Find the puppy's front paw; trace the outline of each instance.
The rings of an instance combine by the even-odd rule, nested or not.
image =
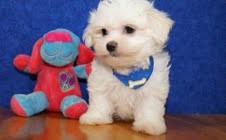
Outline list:
[[[83,114],[80,118],[79,120],[80,124],[91,125],[97,125],[110,124],[114,121],[113,120],[112,118],[108,116],[104,116],[96,113],[92,113],[86,112],[88,113]]]
[[[154,122],[156,121],[151,122],[153,121],[135,121],[133,124],[133,129],[136,131],[145,133],[153,135],[160,135],[166,132],[166,127],[165,122],[159,121]]]

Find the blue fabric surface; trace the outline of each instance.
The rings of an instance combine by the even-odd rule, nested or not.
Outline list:
[[[175,22],[175,24],[171,33],[167,48],[172,56],[171,64],[172,64],[170,76],[171,88],[168,102],[167,103],[167,112],[172,113],[226,113],[226,25],[226,0],[155,0],[155,4],[157,8],[168,13]],[[13,66],[13,58],[20,53],[31,54],[32,47],[36,40],[49,31],[58,28],[66,28],[74,32],[81,38],[82,33],[86,26],[89,11],[97,7],[98,0],[47,0],[43,1],[37,0],[1,0],[0,3],[0,89],[0,106],[5,107],[9,107],[10,98],[17,93],[31,93],[35,84],[35,77],[24,74],[16,70]],[[86,100],[87,98],[87,92],[85,92],[86,84],[82,80],[81,85]]]

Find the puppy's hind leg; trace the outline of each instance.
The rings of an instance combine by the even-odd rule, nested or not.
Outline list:
[[[90,96],[90,103],[88,109],[88,111],[80,117],[80,120],[79,120],[81,124],[92,125],[98,125],[105,124],[109,124],[113,122],[112,116],[113,112],[113,107],[111,103],[107,98],[105,95],[97,95],[93,96]]]

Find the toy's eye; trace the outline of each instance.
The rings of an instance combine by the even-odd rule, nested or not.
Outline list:
[[[101,32],[103,36],[104,36],[108,35],[108,31],[104,28],[100,30],[102,31]]]
[[[132,34],[136,31],[135,28],[134,28],[130,26],[125,26],[124,28],[124,32],[127,34]]]

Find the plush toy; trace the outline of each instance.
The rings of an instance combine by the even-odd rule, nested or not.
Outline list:
[[[79,38],[75,34],[68,30],[64,29],[56,29],[58,30],[51,31],[46,34],[40,39],[35,43],[31,56],[23,55],[18,55],[14,60],[14,64],[16,68],[22,71],[33,74],[38,74],[37,81],[35,88],[33,93],[27,95],[21,94],[17,94],[12,97],[11,102],[11,108],[17,115],[26,117],[31,116],[44,110],[54,111],[57,112],[61,111],[65,117],[78,119],[87,109],[87,105],[85,101],[81,98],[81,93],[77,77],[81,78],[85,78],[91,70],[90,63],[94,57],[94,53],[88,48],[81,43]],[[73,67],[76,61],[77,66]]]

